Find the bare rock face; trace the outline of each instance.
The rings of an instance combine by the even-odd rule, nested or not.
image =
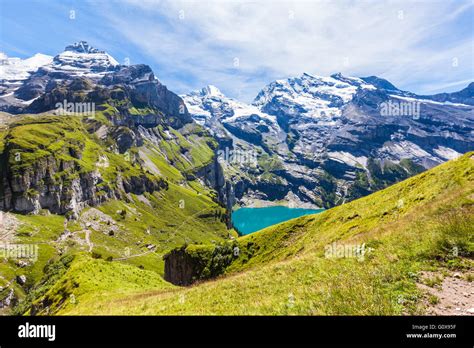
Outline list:
[[[25,275],[20,275],[16,277],[16,279],[17,283],[21,285],[25,285],[27,279]]]
[[[37,163],[21,176],[8,176],[2,181],[7,184],[2,188],[5,193],[0,202],[0,210],[37,214],[42,209],[46,209],[55,214],[67,214],[72,218],[77,218],[81,210],[88,206],[96,206],[110,199],[120,198],[125,193],[141,194],[160,190],[167,187],[166,181],[160,180],[155,181],[144,175],[121,178],[119,183],[114,187],[105,182],[98,171],[79,173],[72,180],[68,178],[51,180],[55,173],[55,166],[47,167],[47,160]],[[124,189],[123,193],[120,188]]]
[[[2,164],[0,168],[0,210],[27,213],[38,214],[41,209],[46,209],[55,214],[64,214],[72,218],[77,218],[81,210],[88,206],[96,206],[110,199],[120,198],[127,193],[140,194],[164,189],[168,186],[165,180],[151,177],[144,173],[126,176],[118,175],[114,183],[105,180],[98,169],[87,170],[81,165],[82,153],[84,145],[79,142],[75,144],[67,144],[47,156],[40,157],[30,162],[26,165],[16,165],[15,155],[26,149],[17,149],[15,143],[10,144],[7,140],[5,150],[1,155]],[[74,159],[67,159],[65,152],[69,156]]]
[[[75,217],[86,206],[93,206],[117,195],[106,185],[101,185],[100,190],[98,185],[104,183],[98,171],[79,173],[73,179],[67,178],[55,178],[55,174],[61,169],[73,166],[73,164],[60,161],[58,166],[56,159],[52,156],[40,159],[21,173],[11,173],[7,167],[2,176],[3,188],[4,193],[1,198],[0,205],[0,210],[11,210],[22,213],[30,213],[37,214],[40,209],[48,209],[51,213],[64,214],[69,212]]]
[[[172,250],[164,256],[165,266],[165,270],[164,279],[176,285],[184,286],[188,286],[197,281],[214,278],[224,273],[226,268],[238,257],[238,253],[235,252],[236,244],[225,244],[227,245],[207,246],[200,248],[200,246],[191,246],[190,248],[182,247]]]
[[[196,265],[188,254],[181,252],[177,250],[174,250],[167,254],[164,259],[165,261],[165,268],[164,279],[169,282],[176,285],[186,286],[192,284],[193,280],[195,279],[198,272]]]
[[[137,136],[130,128],[121,126],[116,128],[112,131],[112,135],[116,141],[118,147],[119,153],[124,153],[133,146],[137,146]]]
[[[139,105],[146,105],[159,110],[166,116],[168,121],[172,127],[179,128],[185,124],[193,121],[184,103],[180,97],[174,93],[170,91],[156,79],[150,67],[143,64],[129,66],[123,66],[117,71],[106,75],[98,84],[108,86],[123,86],[132,103]],[[141,125],[151,127],[158,125],[150,113],[149,115],[137,115],[144,118],[135,125]]]
[[[0,301],[0,308],[13,307],[17,304],[18,300],[18,299],[15,295],[14,290],[10,288],[5,288],[7,289],[0,289],[0,296],[2,297]]]

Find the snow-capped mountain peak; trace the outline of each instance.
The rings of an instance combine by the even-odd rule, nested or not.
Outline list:
[[[72,45],[68,45],[63,52],[53,58],[53,57],[42,54],[36,54],[29,59],[10,58],[5,54],[0,55],[0,99],[0,106],[7,105],[11,110],[15,110],[23,108],[29,105],[40,95],[46,90],[46,87],[49,82],[59,83],[76,78],[86,78],[97,82],[103,78],[106,74],[117,71],[120,67],[119,63],[105,51],[101,51],[93,47],[83,40]]]
[[[67,46],[64,51],[55,57],[53,63],[53,68],[74,74],[79,76],[84,75],[90,75],[87,77],[99,77],[96,75],[91,75],[91,73],[95,74],[112,70],[120,64],[114,58],[104,51],[101,51],[91,46],[86,41],[80,41],[80,42]]]
[[[24,60],[33,68],[50,64],[53,58],[52,56],[43,54],[41,53],[36,53],[36,54],[29,58]]]
[[[9,57],[4,53],[0,53],[0,95],[4,95],[11,94],[22,85],[22,83],[30,77],[32,73],[33,73],[43,66],[50,65],[54,57],[38,53],[29,58],[24,59],[13,57]]]
[[[212,85],[207,85],[207,86],[201,89],[201,91],[200,91],[202,96],[217,97],[225,97],[224,95],[216,86]]]
[[[193,117],[199,124],[203,124],[208,121],[213,117],[217,118],[224,123],[234,122],[237,118],[253,115],[259,118],[268,120],[273,123],[275,121],[275,117],[266,114],[260,111],[258,107],[241,102],[226,96],[215,86],[209,85],[199,90],[192,92],[186,95],[181,96],[186,104],[188,110]]]
[[[91,46],[85,41],[81,41],[67,46],[64,51],[68,51],[80,53],[105,53],[105,51],[101,51]]]
[[[256,97],[253,104],[258,107],[263,111],[269,113],[274,113],[276,108],[284,107],[289,114],[296,113],[305,117],[318,119],[325,116],[336,117],[341,115],[341,107],[351,101],[353,97],[359,89],[377,89],[359,78],[343,76],[341,73],[334,74],[328,77],[313,75],[304,72],[302,75],[284,80],[276,80],[265,87]]]
[[[9,57],[4,53],[0,53],[0,79],[5,80],[14,81],[18,81],[25,80],[31,73],[36,71],[39,67],[50,64],[52,61],[54,57],[38,53],[31,57],[26,59],[24,59],[13,57]]]

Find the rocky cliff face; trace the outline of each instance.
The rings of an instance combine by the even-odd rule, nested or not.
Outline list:
[[[164,279],[169,282],[176,285],[184,286],[189,285],[198,278],[200,271],[202,271],[202,267],[198,267],[195,261],[196,261],[182,250],[174,250],[167,254],[164,259],[165,261],[165,268]]]
[[[24,213],[37,213],[42,209],[48,209],[51,213],[66,214],[75,218],[85,206],[95,206],[109,199],[122,197],[128,193],[140,194],[166,188],[166,181],[147,175],[144,171],[131,171],[131,164],[110,165],[108,158],[116,156],[103,149],[99,144],[93,142],[79,121],[65,117],[44,117],[26,119],[19,122],[10,124],[4,138],[0,169],[0,209]],[[117,170],[111,174],[109,170]],[[96,149],[93,154],[91,148]]]
[[[121,87],[125,89],[126,98],[134,105],[145,106],[158,110],[164,115],[166,115],[166,122],[174,128],[179,128],[193,121],[184,103],[181,98],[169,90],[156,79],[150,67],[146,65],[142,64],[138,65],[122,67],[116,72],[105,75],[99,83],[109,88],[107,89]],[[158,124],[148,121],[141,122],[137,119],[136,124],[143,124],[152,127]],[[146,116],[150,119],[150,115],[140,115]]]
[[[165,264],[165,270],[164,279],[176,285],[187,286],[197,281],[214,278],[224,273],[226,269],[238,256],[235,248],[237,244],[228,243],[223,245],[213,246],[206,245],[206,246],[193,245],[188,247],[182,247],[174,249],[164,256]]]
[[[86,173],[78,173],[76,177],[67,182],[64,178],[55,180],[53,177],[63,169],[69,169],[74,166],[74,162],[60,162],[58,167],[55,157],[42,158],[24,172],[17,174],[10,172],[8,168],[2,175],[2,196],[3,200],[0,203],[0,209],[5,210],[11,210],[16,212],[37,214],[42,209],[48,209],[50,212],[58,214],[65,214],[69,212],[76,216],[85,206],[94,206],[99,204],[110,198],[115,198],[116,194],[107,185],[103,185],[100,190],[98,185],[105,183],[98,171]]]

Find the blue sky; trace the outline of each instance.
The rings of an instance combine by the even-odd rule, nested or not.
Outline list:
[[[273,80],[298,75],[304,72],[319,75],[327,75],[338,72],[351,76],[376,75],[387,79],[400,88],[423,94],[429,94],[462,89],[474,79],[474,0],[411,0],[399,1],[395,0],[271,1],[214,1],[62,0],[0,0],[0,50],[8,55],[25,58],[39,52],[55,56],[67,45],[84,39],[95,47],[105,50],[123,64],[127,57],[132,64],[143,63],[150,65],[158,78],[172,90],[181,94],[213,83],[227,95],[250,102],[264,86]]]

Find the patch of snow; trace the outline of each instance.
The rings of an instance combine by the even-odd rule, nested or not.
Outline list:
[[[430,154],[417,145],[411,142],[403,140],[399,142],[391,142],[384,146],[381,150],[389,155],[394,159],[398,159],[399,160],[405,158],[413,159],[414,158],[427,158],[435,160]]]
[[[454,103],[447,101],[443,102],[439,102],[427,99],[420,99],[411,97],[407,97],[395,95],[390,95],[390,97],[407,101],[412,102],[416,102],[428,104],[444,105],[453,106],[467,107],[471,108],[474,106],[465,104],[459,103]]]
[[[216,86],[212,85],[208,85],[201,90],[201,94],[203,95],[212,96],[220,96],[218,97],[224,96],[222,93]]]
[[[441,146],[439,146],[433,150],[438,156],[446,160],[449,160],[454,159],[462,155],[462,154],[450,148],[445,147]]]
[[[350,153],[342,151],[337,151],[339,152],[329,152],[328,154],[329,158],[333,159],[337,161],[342,162],[354,167],[361,166],[366,167],[367,165],[367,157],[363,156],[357,157]]]
[[[31,99],[27,101],[22,101],[21,103],[24,105],[29,105],[34,101],[39,98],[41,97],[39,96],[36,97]]]
[[[276,116],[266,114],[260,110],[260,109],[253,105],[249,105],[241,102],[238,102],[232,99],[228,99],[228,103],[234,112],[234,115],[225,119],[225,122],[232,122],[241,117],[246,116],[253,115],[257,115],[262,118],[270,120],[272,122],[276,122]]]

